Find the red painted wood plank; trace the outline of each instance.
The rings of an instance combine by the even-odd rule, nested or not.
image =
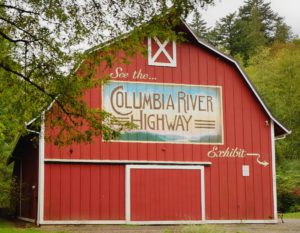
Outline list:
[[[216,76],[215,84],[224,87],[222,90],[227,95],[223,95],[223,100],[226,105],[226,107],[223,103],[223,122],[227,122],[227,130],[223,133],[226,138],[226,144],[228,146],[235,144],[234,129],[235,119],[231,118],[230,114],[234,114],[234,102],[232,101],[234,92],[233,90],[234,86],[234,82],[232,73],[227,71],[225,68],[227,68],[224,63],[222,63],[217,59],[215,59],[215,78]],[[229,212],[234,211],[235,207],[229,205],[230,199],[236,199],[235,187],[236,183],[235,178],[235,161],[232,161],[230,158],[225,160],[221,158],[218,163],[220,184],[220,218],[223,219],[230,219]],[[225,145],[222,149],[226,149]],[[223,125],[223,130],[225,127]],[[232,113],[229,112],[232,111]]]
[[[47,165],[46,164],[44,168],[45,170],[44,175],[45,179],[44,180],[45,184],[44,191],[44,219],[46,220],[51,219],[50,212],[50,208],[51,196],[50,191],[51,193],[51,166]]]
[[[246,107],[243,109],[244,125],[244,146],[247,152],[251,153],[252,151],[253,153],[252,142],[253,134],[255,134],[252,127],[252,122],[251,120],[253,116],[253,105],[251,93],[247,92],[243,92],[243,107]],[[245,209],[246,213],[243,217],[243,219],[253,219],[255,218],[254,211],[255,202],[254,197],[253,174],[254,158],[252,157],[247,156],[244,160],[244,164],[249,166],[249,169],[251,174],[247,177],[243,177],[245,181],[245,198],[246,196]]]
[[[100,201],[99,195],[100,191],[100,184],[99,186],[100,178],[100,166],[96,166],[94,165],[90,167],[91,176],[90,177],[91,186],[90,191],[90,219],[95,220],[100,219],[100,213],[99,209]]]
[[[80,211],[81,213],[80,207],[81,193],[81,189],[80,185],[81,185],[80,181],[81,177],[81,165],[79,164],[72,164],[71,169],[71,176],[72,178],[70,182],[71,182],[71,187],[70,191],[71,195],[71,219],[74,220],[79,220],[80,218]],[[58,165],[54,165],[54,164],[51,166],[60,166]]]
[[[262,188],[264,185],[262,182],[262,168],[257,162],[255,157],[254,157],[246,159],[252,164],[252,169],[250,170],[253,174],[251,183],[248,183],[248,189],[250,189],[247,198],[251,197],[254,201],[253,200],[253,205],[248,207],[251,211],[250,213],[248,210],[247,214],[250,217],[258,219],[262,219],[263,217],[264,201],[262,198]],[[256,113],[255,106],[255,102],[254,104],[251,100],[251,114],[252,136],[252,145],[251,143],[252,149],[251,153],[260,153],[261,151],[260,144],[261,146],[261,135],[256,133],[256,132],[260,132],[260,128],[259,117]]]
[[[272,168],[271,145],[270,124],[266,115],[258,111],[257,112],[261,114],[260,115],[260,121],[259,119],[260,125],[261,143],[260,147],[261,155],[262,155],[261,160],[266,161],[270,164],[266,167],[262,167],[262,181],[261,181],[263,184],[262,189],[264,205],[264,211],[263,215],[264,219],[272,219],[274,218],[273,203],[274,203],[273,198],[272,185],[273,187],[272,178]]]
[[[71,167],[72,165],[67,164],[60,167],[62,167],[60,176],[61,182],[61,188],[60,186],[61,192],[61,214],[60,219],[69,220],[71,215],[70,211],[71,209]]]
[[[231,109],[227,109],[227,111],[234,111],[228,115],[226,113],[226,124],[230,124],[230,128],[225,126],[227,133],[227,142],[231,149],[232,148],[244,149],[246,144],[244,137],[245,132],[249,134],[250,131],[248,130],[250,126],[247,121],[247,115],[251,112],[247,112],[248,109],[243,100],[243,91],[241,88],[241,81],[235,69],[229,69],[228,75],[230,75],[232,80],[230,85],[233,85],[233,87],[226,90],[226,94],[228,91],[232,91],[232,93],[229,97],[233,99],[233,105]],[[245,202],[245,179],[242,175],[242,168],[244,164],[243,158],[235,158],[228,162],[228,190],[231,190],[229,202],[230,208],[230,219],[244,219],[246,211]],[[249,127],[245,131],[244,127]]]
[[[51,185],[50,192],[51,197],[50,200],[50,218],[53,220],[59,220],[61,215],[61,186],[60,171],[60,167],[58,166],[55,166],[51,167],[51,174],[50,187]]]

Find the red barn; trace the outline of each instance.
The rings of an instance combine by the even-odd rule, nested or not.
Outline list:
[[[120,65],[104,71],[99,66],[98,75],[110,74],[112,81],[100,88],[94,88],[87,92],[84,98],[91,107],[100,107],[111,113],[121,121],[130,121],[136,124],[138,128],[122,133],[118,139],[108,142],[96,137],[91,144],[74,144],[60,148],[49,142],[45,142],[44,135],[56,133],[42,123],[39,135],[39,147],[35,148],[28,137],[20,139],[13,154],[15,161],[15,173],[19,178],[20,183],[27,183],[27,188],[21,188],[20,198],[19,213],[21,218],[27,220],[37,219],[38,224],[155,224],[242,223],[276,223],[277,217],[275,159],[275,138],[285,136],[289,131],[276,120],[264,103],[237,62],[198,39],[184,22],[180,28],[186,33],[187,41],[180,43],[161,41],[156,38],[148,38],[148,58],[136,53],[130,64]]]

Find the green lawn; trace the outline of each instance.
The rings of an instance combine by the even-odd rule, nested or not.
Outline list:
[[[25,224],[21,226],[17,226],[14,222],[8,221],[9,220],[0,219],[0,233],[44,233],[47,231],[42,231],[42,230],[36,227],[32,227],[32,225],[27,225]]]
[[[283,214],[283,218],[286,219],[300,219],[300,212],[296,212],[294,213],[287,213]]]

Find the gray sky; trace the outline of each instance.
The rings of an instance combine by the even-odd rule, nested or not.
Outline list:
[[[291,27],[294,34],[300,35],[300,0],[266,0],[266,2],[271,2],[271,8],[281,16],[285,18],[285,22]],[[203,11],[202,15],[205,20],[208,24],[208,26],[214,26],[216,21],[217,20],[225,16],[229,13],[232,13],[238,9],[243,4],[244,0],[215,0],[215,6],[209,6],[206,11]]]

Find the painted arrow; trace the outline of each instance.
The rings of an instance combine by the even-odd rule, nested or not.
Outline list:
[[[247,156],[256,156],[257,157],[256,160],[259,164],[265,167],[269,165],[269,163],[265,161],[260,161],[260,159],[261,155],[258,153],[247,153]]]

